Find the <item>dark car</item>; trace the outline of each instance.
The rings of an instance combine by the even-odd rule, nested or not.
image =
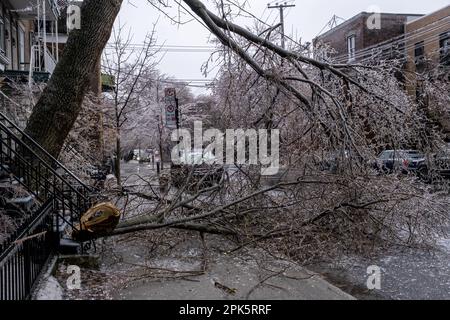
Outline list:
[[[320,170],[324,171],[328,171],[334,174],[338,173],[338,172],[344,168],[349,167],[353,165],[357,162],[362,162],[362,158],[354,152],[347,150],[342,150],[338,151],[334,151],[326,153],[322,156],[319,162],[319,166]]]
[[[411,173],[409,172],[417,173],[421,175],[425,175],[428,169],[425,156],[423,153],[417,150],[385,150],[378,156],[375,164],[375,168],[381,171],[390,173],[398,171],[405,173]]]
[[[450,146],[448,146],[447,149],[442,150],[434,155],[433,160],[430,166],[429,173],[429,175],[430,179],[434,180],[441,179],[450,179]]]

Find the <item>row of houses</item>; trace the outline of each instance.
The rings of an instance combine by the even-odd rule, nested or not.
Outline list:
[[[435,66],[450,67],[450,5],[428,15],[414,14],[400,14],[382,13],[378,14],[363,12],[346,21],[317,37],[313,41],[316,58],[341,63],[369,63],[373,61],[396,59],[403,63],[405,86],[407,90],[412,96],[421,94],[418,90],[419,86],[416,74],[427,71],[427,66]]]
[[[4,83],[10,81],[24,81],[44,82],[48,81],[58,62],[68,38],[66,23],[66,9],[69,2],[74,4],[74,1],[64,0],[0,0],[0,86]],[[102,79],[100,65],[98,63],[98,68],[92,72],[91,88],[98,95],[102,90]],[[109,80],[104,75],[103,80]]]

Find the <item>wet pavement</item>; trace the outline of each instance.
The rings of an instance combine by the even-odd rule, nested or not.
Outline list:
[[[402,248],[392,249],[379,255],[375,258],[366,258],[355,256],[346,258],[331,264],[325,264],[310,266],[309,268],[324,275],[327,280],[359,299],[383,299],[406,300],[450,300],[450,231],[448,236],[439,240],[436,248],[427,250],[422,249]],[[366,269],[370,266],[378,266],[381,270],[381,290],[367,290],[368,274]]]

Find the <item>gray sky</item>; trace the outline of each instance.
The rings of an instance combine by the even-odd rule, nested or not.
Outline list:
[[[449,0],[350,0],[298,0],[287,2],[296,4],[295,8],[286,9],[286,33],[297,39],[301,38],[303,42],[311,41],[331,19],[333,15],[347,19],[362,11],[374,11],[373,6],[378,7],[382,12],[397,13],[430,13],[448,5]],[[194,20],[182,25],[175,24],[144,0],[125,0],[123,7],[119,16],[121,23],[132,29],[134,34],[133,43],[142,43],[147,31],[151,30],[153,23],[158,22],[156,27],[158,43],[162,44],[180,46],[212,46],[207,42],[211,35],[200,23]],[[161,72],[179,79],[205,79],[200,70],[202,65],[209,58],[209,53],[204,50],[189,50],[177,47],[176,52],[166,52],[159,67]],[[267,3],[286,2],[281,1],[247,0],[248,5],[246,9],[262,20],[275,25],[279,18],[278,10],[267,10]],[[172,16],[176,16],[180,12],[181,20],[186,21],[194,19],[177,5],[178,0],[168,0],[172,7],[166,11]],[[252,26],[252,19],[239,19],[240,24]],[[198,88],[193,88],[194,93],[201,93],[205,90]],[[211,78],[215,75],[211,73],[207,78]],[[202,0],[207,4],[208,0]]]

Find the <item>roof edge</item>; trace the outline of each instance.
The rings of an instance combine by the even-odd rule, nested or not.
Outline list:
[[[362,11],[356,15],[346,20],[340,24],[324,33],[314,38],[313,41],[322,37],[326,36],[331,33],[341,28],[354,21],[363,16],[376,13],[378,12],[372,12]],[[378,14],[383,15],[381,16],[385,15],[405,16],[406,17],[411,16],[415,16],[420,17],[419,19],[427,15],[423,14],[416,14],[396,13],[387,13],[383,12]]]

